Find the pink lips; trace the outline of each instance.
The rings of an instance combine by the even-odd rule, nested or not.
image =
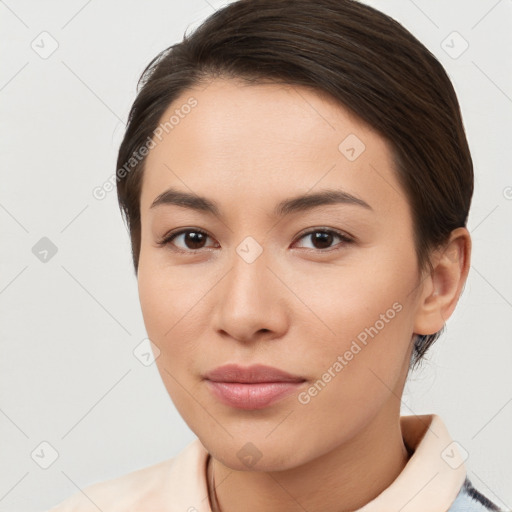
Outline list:
[[[245,368],[234,364],[229,364],[217,368],[205,375],[206,383],[217,398],[226,405],[242,409],[261,409],[295,392],[307,380],[272,367],[261,365],[254,365]]]

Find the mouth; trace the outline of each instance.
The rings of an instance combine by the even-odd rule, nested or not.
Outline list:
[[[231,364],[218,367],[205,375],[205,382],[212,393],[223,403],[232,407],[249,410],[254,409],[262,409],[296,392],[307,381],[303,377],[294,375],[279,369],[263,365],[254,365],[246,368]]]

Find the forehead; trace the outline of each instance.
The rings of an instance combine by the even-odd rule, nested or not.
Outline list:
[[[396,178],[390,150],[387,141],[350,111],[328,96],[308,88],[281,84],[244,84],[233,80],[217,79],[204,86],[187,90],[169,106],[160,121],[159,130],[153,138],[155,145],[146,158],[140,209],[148,209],[153,199],[168,186],[206,195],[210,192],[231,194],[229,199],[244,201],[250,192],[252,196],[277,198],[319,188],[339,188],[359,196],[363,193],[384,208],[389,201],[406,201]]]

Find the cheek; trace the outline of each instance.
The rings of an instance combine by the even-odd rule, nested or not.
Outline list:
[[[157,261],[141,253],[138,276],[138,292],[147,335],[160,350],[160,355],[156,361],[162,376],[174,388],[173,379],[166,375],[165,369],[179,380],[189,379],[195,375],[194,364],[201,356],[201,333],[207,329],[207,322],[211,316],[207,310],[208,302],[205,297],[212,285],[204,275],[201,279],[201,272],[192,268],[163,266]]]
[[[416,270],[413,261],[396,259],[387,261],[382,258],[367,266],[362,264],[358,271],[345,272],[341,270],[330,274],[330,279],[321,279],[321,292],[311,293],[311,282],[305,280],[301,283],[303,296],[308,296],[308,306],[322,322],[315,320],[309,330],[308,338],[317,340],[307,347],[310,360],[315,362],[315,372],[321,389],[326,382],[332,393],[325,393],[325,400],[355,405],[358,399],[369,400],[387,393],[394,388],[408,360],[414,319],[414,299],[410,292],[414,287]]]
[[[141,256],[138,274],[138,289],[141,308],[147,332],[150,338],[155,337],[154,342],[160,342],[163,333],[172,326],[172,318],[173,310],[168,307],[168,302],[171,302],[176,292],[169,290],[167,284],[158,278],[160,272],[151,265],[146,263],[145,259]],[[169,314],[163,314],[167,309]]]
[[[159,355],[156,359],[156,365],[169,395],[180,414],[187,422],[191,421],[190,415],[197,414],[191,402],[189,393],[196,394],[194,377],[195,373],[194,364],[200,352],[197,341],[200,337],[193,333],[197,328],[197,314],[194,314],[194,304],[199,300],[195,293],[191,293],[190,289],[195,289],[188,283],[188,293],[184,288],[183,283],[178,279],[174,279],[168,269],[166,273],[156,265],[152,264],[141,256],[139,265],[138,280],[139,297],[145,326],[148,336],[160,351]]]
[[[200,301],[201,297],[207,290],[204,280],[198,279],[199,272],[195,271],[192,279],[186,276],[191,272],[185,272],[182,267],[170,268],[153,256],[148,249],[147,254],[143,249],[140,259],[138,275],[138,289],[141,308],[148,333],[153,335],[155,339],[165,343],[173,338],[175,333],[190,326],[190,317],[195,315],[194,306]]]
[[[160,350],[160,354],[156,361],[158,367],[163,378],[165,377],[164,366],[172,375],[175,370],[172,365],[173,361],[182,358],[180,352],[185,345],[179,342],[179,330],[187,323],[179,320],[184,318],[186,297],[181,296],[184,300],[180,300],[180,290],[178,283],[163,277],[165,273],[145,259],[141,254],[138,275],[138,289],[141,308],[147,335]],[[171,351],[176,358],[168,358]]]
[[[380,259],[367,257],[353,265],[341,266],[327,269],[323,268],[314,269],[300,276],[293,276],[294,289],[299,297],[305,297],[308,311],[303,314],[309,319],[310,325],[314,325],[321,340],[325,340],[325,348],[330,346],[337,351],[342,350],[347,342],[357,338],[363,343],[373,335],[382,338],[398,336],[400,331],[399,327],[404,325],[404,320],[408,323],[408,311],[413,306],[410,292],[415,286],[415,269],[413,264],[405,259],[401,261],[397,258],[393,261],[387,260],[381,255]]]
[[[318,344],[308,346],[308,359],[314,367],[312,383],[298,398],[298,410],[304,424],[315,423],[315,437],[322,443],[329,439],[338,442],[341,435],[346,439],[350,438],[380,410],[384,403],[391,403],[401,395],[401,377],[408,362],[412,309],[398,290],[388,288],[369,296],[361,291],[351,299],[341,299],[323,310],[324,318],[336,333],[336,337],[316,336]],[[399,407],[399,397],[395,405]]]

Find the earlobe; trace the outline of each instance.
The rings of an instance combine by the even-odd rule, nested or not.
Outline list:
[[[414,330],[415,334],[433,334],[441,330],[454,311],[468,275],[470,265],[471,239],[468,230],[464,228],[457,228],[452,232],[449,240],[444,246],[433,253],[431,258],[432,264],[432,270],[424,280],[415,318]]]

